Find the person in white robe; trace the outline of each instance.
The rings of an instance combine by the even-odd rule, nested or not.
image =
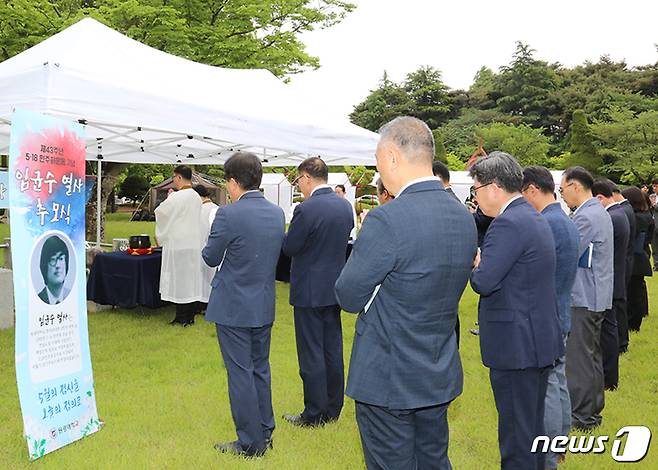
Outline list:
[[[201,299],[201,265],[202,261],[201,256],[202,242],[200,221],[202,204],[200,196],[193,190],[191,182],[192,172],[190,168],[182,165],[175,168],[173,182],[177,191],[173,192],[155,209],[156,223],[156,239],[162,247],[162,263],[160,281],[161,299],[176,304],[176,316],[170,324],[188,326],[194,324],[194,317],[198,310],[198,303]]]
[[[201,184],[197,184],[192,188],[198,193],[202,200],[202,204],[200,217],[201,247],[205,247],[209,238],[210,230],[216,214],[218,207],[210,198],[210,194],[207,188]],[[201,302],[206,305],[201,306],[204,310],[208,302],[210,294],[212,280],[218,269],[217,267],[209,267],[202,259],[201,264],[201,278],[202,282],[201,289]]]

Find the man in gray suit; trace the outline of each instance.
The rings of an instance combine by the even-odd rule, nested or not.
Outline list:
[[[206,313],[206,320],[215,323],[220,348],[226,368],[232,416],[236,427],[238,439],[232,442],[216,444],[215,448],[222,452],[248,456],[260,456],[272,445],[271,437],[275,426],[272,405],[269,357],[271,330],[275,314],[275,272],[284,237],[284,215],[282,209],[267,201],[258,189],[262,179],[262,166],[257,156],[251,153],[237,153],[227,160],[224,167],[228,193],[233,203],[218,209],[206,247],[202,251],[203,259],[209,267],[221,266],[211,283],[212,288]]]
[[[346,394],[356,401],[356,416],[368,469],[451,469],[447,453],[448,445],[447,407],[462,391],[463,375],[455,334],[458,304],[469,277],[476,250],[477,233],[473,219],[466,208],[445,191],[440,181],[432,175],[434,143],[431,131],[422,121],[411,117],[399,117],[380,129],[380,140],[376,152],[377,166],[384,184],[396,197],[390,202],[369,212],[349,259],[336,283],[336,297],[345,311],[359,312],[350,364]]]
[[[572,427],[581,430],[590,430],[600,425],[602,421],[601,412],[604,407],[604,379],[601,342],[601,334],[605,311],[612,308],[614,272],[613,227],[610,216],[596,198],[592,194],[593,179],[590,173],[582,167],[571,167],[563,173],[560,190],[565,203],[576,210],[571,217],[579,232],[579,260],[575,283],[572,291],[571,308],[571,331],[567,342],[566,361],[566,375],[572,407]]]

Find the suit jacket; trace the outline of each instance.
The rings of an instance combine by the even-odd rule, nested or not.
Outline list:
[[[294,306],[314,308],[334,305],[338,303],[335,297],[334,288],[335,282],[345,264],[347,246],[350,233],[354,225],[353,214],[351,204],[345,199],[335,194],[331,188],[319,188],[305,201],[296,207],[283,245],[283,252],[291,258],[290,304]]]
[[[610,216],[613,227],[613,246],[614,254],[613,267],[614,271],[613,290],[613,299],[626,299],[626,289],[627,285],[626,276],[627,252],[630,239],[630,226],[624,210],[620,205],[615,204],[606,208]]]
[[[346,394],[356,400],[370,404],[397,409],[409,409],[447,403],[462,392],[463,375],[455,334],[458,304],[468,279],[476,249],[476,228],[472,217],[464,207],[445,191],[439,181],[426,181],[413,184],[392,201],[369,212],[349,259],[336,284],[336,295],[343,309],[352,312],[359,312],[350,363]],[[362,311],[378,286],[378,290],[367,312]]]
[[[275,272],[284,236],[285,220],[282,209],[267,201],[260,192],[247,192],[236,202],[219,208],[212,226],[207,244],[202,252],[202,257],[208,266],[215,267],[221,263],[221,268],[215,275],[211,284],[212,288],[205,317],[209,321],[222,325],[234,327],[260,327],[273,323],[275,314]]]
[[[596,198],[591,198],[585,202],[573,213],[572,218],[579,232],[579,256],[585,256],[591,244],[592,248],[592,267],[583,267],[579,265],[573,290],[571,306],[585,308],[591,311],[602,312],[612,308],[612,298],[614,283],[614,260],[613,229],[611,219],[608,213]]]
[[[471,275],[471,286],[480,296],[478,315],[482,358],[484,365],[491,368],[510,370],[551,366],[564,351],[558,320],[555,280],[556,254],[550,227],[546,219],[521,198],[512,202],[503,213],[497,216],[488,228],[481,250],[481,262]]]
[[[623,210],[628,220],[630,229],[629,236],[629,241],[627,250],[625,274],[627,287],[633,273],[634,257],[634,245],[637,235],[637,222],[633,208],[627,200],[623,200],[618,204]]]
[[[550,225],[555,245],[556,257],[555,281],[558,306],[558,315],[562,336],[566,337],[570,330],[570,313],[571,293],[575,279],[578,261],[579,235],[574,224],[565,213],[559,202],[548,205],[541,213]]]
[[[650,243],[653,237],[655,226],[654,219],[649,211],[636,211],[635,213],[637,224],[637,233],[634,242],[634,251],[633,276],[653,276],[650,261]]]
[[[483,213],[479,206],[473,214],[474,220],[477,228],[478,238],[478,247],[482,246],[483,241],[486,233],[490,225],[494,218],[488,216]]]
[[[45,287],[38,293],[38,297],[45,303],[50,305],[50,300],[48,296],[47,289],[47,287]],[[63,288],[62,300],[66,299],[70,292],[70,290],[64,287]]]

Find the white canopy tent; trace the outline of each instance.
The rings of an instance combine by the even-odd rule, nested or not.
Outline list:
[[[340,184],[345,186],[346,198],[351,204],[354,204],[356,195],[356,189],[351,183],[347,174],[343,172],[337,173],[328,173],[328,180],[327,184],[334,188],[335,186]]]
[[[137,163],[221,164],[236,150],[249,150],[260,156],[265,166],[296,165],[309,155],[319,155],[330,165],[373,165],[377,135],[345,121],[328,121],[319,108],[294,96],[282,81],[266,70],[225,69],[201,64],[162,52],[133,40],[90,18],[86,18],[22,53],[0,63],[0,154],[8,153],[11,114],[16,107],[83,123],[86,129],[88,160]]]
[[[285,175],[281,173],[264,173],[260,187],[266,199],[281,208],[284,212],[286,220],[286,223],[289,223],[292,217],[292,195],[293,191],[292,186]]]

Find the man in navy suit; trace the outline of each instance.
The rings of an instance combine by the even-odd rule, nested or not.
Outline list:
[[[530,166],[523,170],[523,182],[522,195],[549,223],[555,244],[556,256],[555,285],[558,304],[558,315],[562,342],[565,347],[570,329],[570,311],[571,293],[575,279],[578,261],[579,236],[576,227],[563,210],[555,195],[555,185],[552,175],[548,169],[538,166]],[[569,435],[571,427],[571,406],[565,371],[565,356],[561,355],[549,373],[544,416],[545,435],[551,438]],[[557,469],[559,461],[559,455],[549,450],[546,459],[545,469]]]
[[[484,365],[490,368],[490,379],[499,416],[499,443],[502,469],[544,470],[544,455],[540,452],[534,455],[531,450],[535,436],[544,435],[544,412],[548,374],[565,349],[560,339],[555,282],[556,253],[551,229],[545,218],[529,205],[520,194],[523,181],[522,169],[513,157],[503,152],[493,152],[488,157],[480,158],[470,170],[477,199],[484,214],[494,218],[487,231],[471,277],[471,286],[480,296],[478,313],[481,351]]]
[[[296,183],[306,199],[296,207],[283,246],[284,253],[291,258],[290,302],[294,309],[295,333],[299,366],[304,390],[304,410],[299,414],[283,416],[288,421],[297,426],[315,426],[337,420],[342,409],[344,398],[344,374],[341,321],[341,311],[334,293],[334,285],[345,263],[347,244],[354,222],[351,204],[345,199],[335,194],[333,189],[327,184],[328,168],[320,158],[312,157],[299,164]]]
[[[619,188],[615,183],[608,179],[607,182],[612,189],[613,195],[613,199],[623,210],[629,224],[629,242],[627,247],[625,268],[626,286],[626,290],[628,293],[628,287],[632,276],[634,263],[634,246],[637,230],[637,224],[634,210],[628,201],[623,197]],[[619,351],[621,355],[626,352],[629,344],[628,323],[627,307],[628,297],[624,303],[619,302],[613,307],[617,316],[619,347]]]
[[[342,307],[348,312],[360,312],[357,319],[346,393],[356,401],[356,413],[367,469],[449,469],[447,409],[451,401],[462,393],[463,375],[455,334],[458,304],[467,282],[476,250],[477,235],[474,221],[466,208],[453,198],[432,173],[434,142],[431,131],[421,120],[401,116],[380,129],[380,140],[376,151],[377,167],[385,187],[397,196],[392,201],[369,212],[350,257],[336,284],[336,294]]]
[[[275,426],[272,406],[269,356],[272,324],[275,316],[275,272],[284,236],[285,224],[283,210],[266,200],[259,189],[262,178],[262,166],[257,156],[251,153],[237,153],[227,160],[224,167],[228,193],[234,203],[221,207],[217,212],[206,247],[202,251],[203,260],[210,267],[221,266],[211,283],[212,288],[206,313],[206,320],[215,323],[220,349],[226,367],[232,416],[236,427],[238,439],[234,442],[215,444],[218,451],[248,456],[261,455],[272,445],[271,437]]]
[[[619,371],[619,353],[620,349],[619,332],[617,318],[625,314],[627,290],[626,281],[626,257],[630,236],[630,225],[622,207],[614,201],[612,187],[607,180],[600,179],[595,181],[592,187],[592,194],[599,200],[610,216],[613,226],[614,272],[612,308],[605,311],[601,331],[601,346],[605,388],[612,391],[618,387]]]

